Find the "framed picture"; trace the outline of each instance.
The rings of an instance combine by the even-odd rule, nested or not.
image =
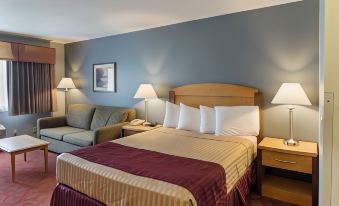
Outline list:
[[[116,92],[116,64],[115,62],[113,63],[93,64],[93,91],[96,92]]]

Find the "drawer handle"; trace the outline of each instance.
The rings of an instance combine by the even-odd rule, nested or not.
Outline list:
[[[275,159],[275,161],[285,163],[295,164],[298,162],[290,161],[283,160],[277,159]]]

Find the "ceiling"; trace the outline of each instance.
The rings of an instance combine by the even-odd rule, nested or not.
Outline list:
[[[168,25],[215,16],[271,6],[299,1],[300,0],[28,0],[0,0],[0,31],[4,32],[45,39],[61,43],[66,43],[125,33]]]

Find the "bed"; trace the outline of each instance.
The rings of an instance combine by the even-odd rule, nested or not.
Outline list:
[[[202,105],[213,107],[214,106],[258,105],[260,109],[260,132],[258,136],[242,136],[226,137],[168,128],[160,128],[147,132],[137,134],[95,146],[59,155],[57,161],[57,178],[58,184],[53,194],[51,206],[83,205],[88,206],[93,205],[97,206],[108,205],[143,205],[152,206],[165,205],[182,206],[209,205],[246,205],[245,198],[255,180],[255,162],[257,145],[262,139],[262,95],[257,89],[233,84],[212,84],[195,84],[179,87],[169,91],[170,102],[177,104],[182,103],[195,107]]]

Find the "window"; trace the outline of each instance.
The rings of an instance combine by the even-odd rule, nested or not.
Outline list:
[[[7,83],[7,74],[6,61],[0,60],[0,112],[8,111],[8,100]]]
[[[22,62],[18,61],[8,61],[6,62],[8,93],[8,98],[7,102],[9,102],[8,109],[8,114],[12,116],[38,113],[53,112],[55,107],[56,96],[54,80],[54,65],[45,63]]]

